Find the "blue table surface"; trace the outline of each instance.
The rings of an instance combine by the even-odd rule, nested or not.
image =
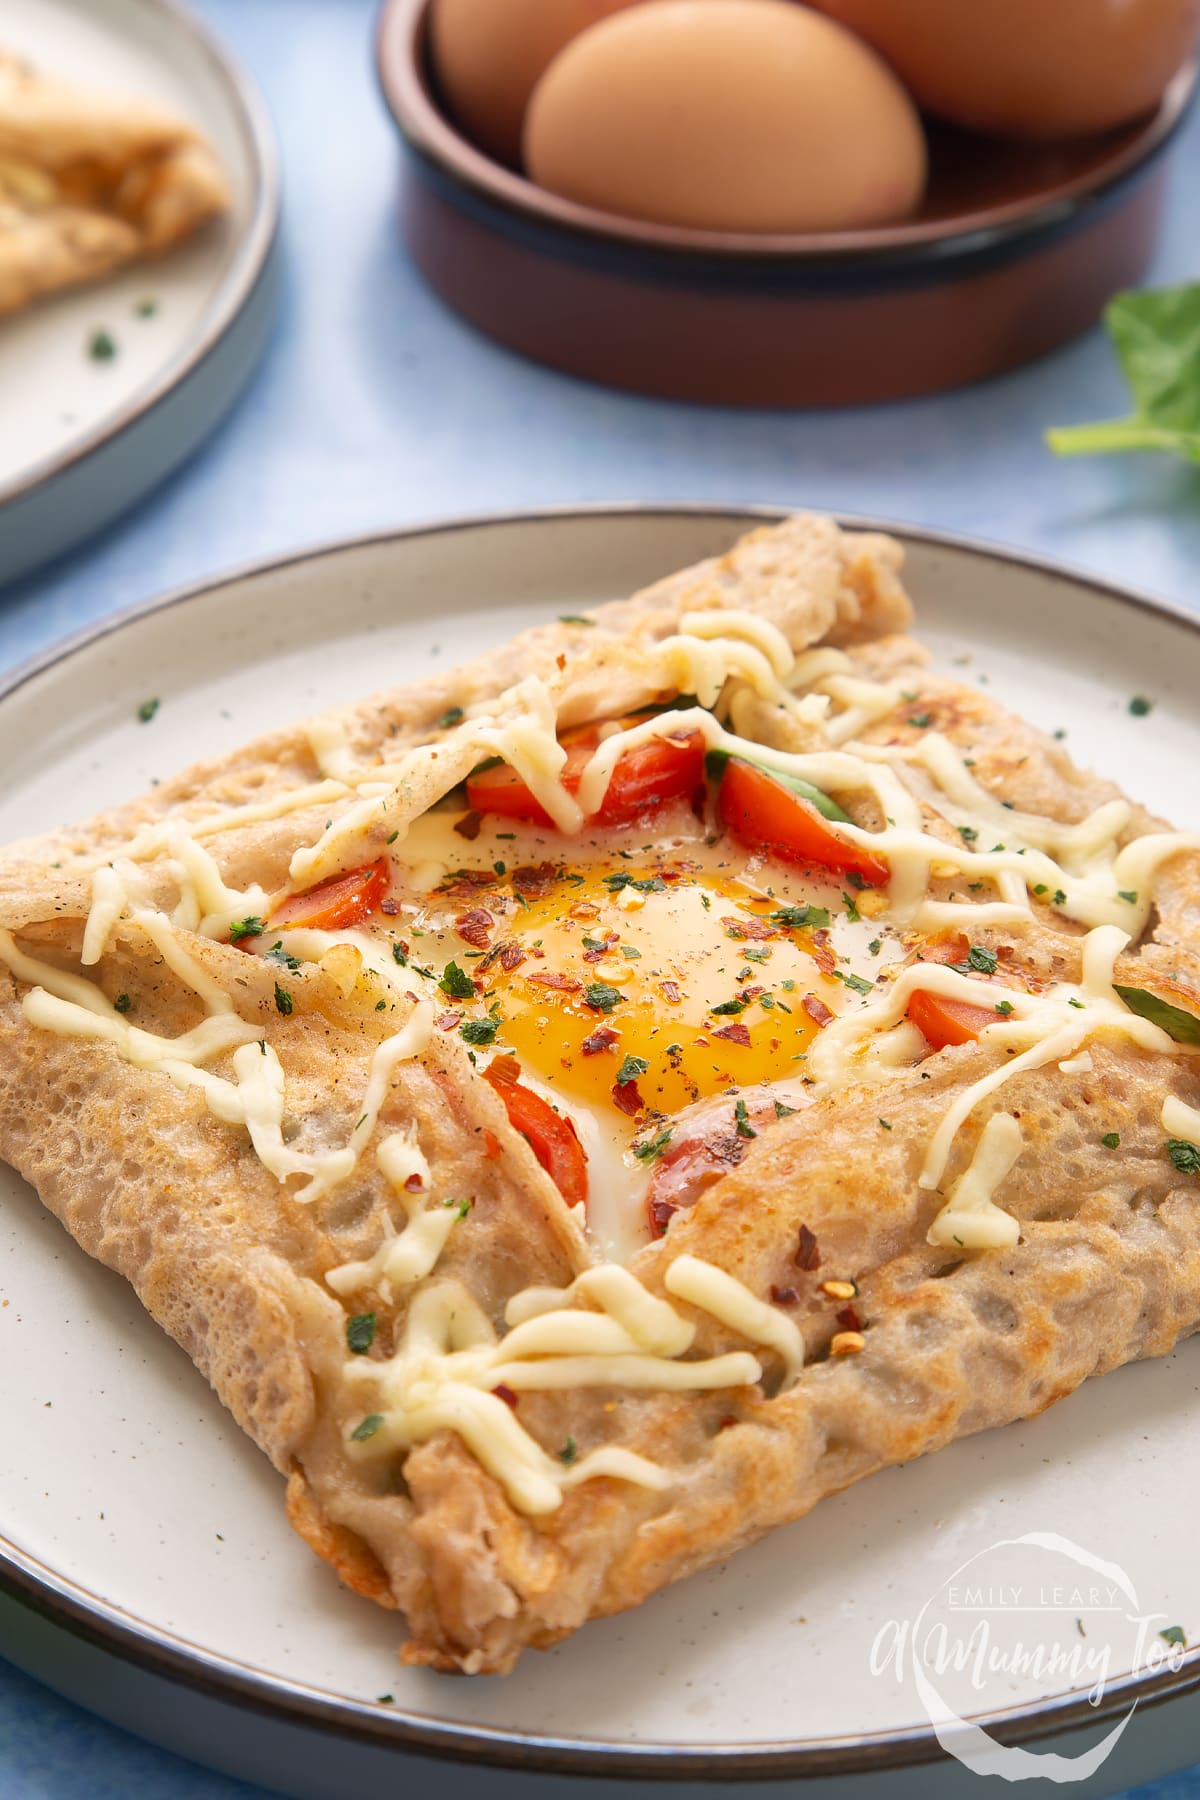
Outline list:
[[[452,514],[594,500],[726,500],[841,509],[964,531],[1054,555],[1200,609],[1200,468],[1151,456],[1055,460],[1041,444],[1047,425],[1123,413],[1127,394],[1101,331],[1026,370],[958,394],[845,413],[733,413],[646,400],[593,388],[520,361],[473,334],[425,291],[396,234],[396,141],[373,84],[371,0],[203,0],[201,10],[263,86],[281,139],[286,190],[284,299],[269,352],[239,406],[204,451],[138,509],[71,558],[0,593],[0,670],[109,611],[233,565],[328,538]],[[0,1663],[0,1793],[4,1800],[121,1800],[137,1791],[171,1800],[244,1800],[261,1791],[199,1769],[104,1725]],[[1165,233],[1149,281],[1196,277],[1200,229],[1200,112],[1176,149]],[[1138,1791],[1157,1800],[1181,1800],[1200,1786],[1200,1769]]]

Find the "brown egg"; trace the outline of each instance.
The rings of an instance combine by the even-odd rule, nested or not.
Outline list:
[[[924,108],[950,121],[979,130],[1028,139],[1056,139],[1092,133],[1128,121],[1152,108],[1194,44],[1200,24],[1200,0],[812,0],[820,9],[854,29],[883,54]]]
[[[914,104],[878,56],[843,28],[790,0],[650,0],[592,27],[561,50],[536,87],[526,117],[524,152],[531,178],[556,193],[607,212],[668,225],[742,232],[805,232],[871,226],[904,218],[915,209],[924,187],[927,153]]]
[[[443,97],[467,136],[492,155],[515,164],[519,158],[522,122],[529,96],[547,65],[569,40],[599,20],[639,0],[434,0],[430,18],[432,63]]]

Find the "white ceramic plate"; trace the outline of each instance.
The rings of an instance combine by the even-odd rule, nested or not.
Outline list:
[[[229,176],[234,198],[231,213],[167,255],[25,309],[0,324],[0,581],[65,550],[128,506],[195,448],[235,397],[261,351],[271,312],[270,258],[278,214],[276,156],[263,108],[252,86],[199,23],[171,0],[5,0],[0,19],[0,48],[21,54],[45,72],[166,105],[193,123],[213,144]],[[107,332],[117,349],[110,361],[93,359],[88,350],[97,331]],[[151,317],[137,311],[147,298],[155,303]]]
[[[1200,1638],[1194,1497],[1200,1482],[1196,1397],[1200,1345],[1106,1378],[1035,1421],[971,1440],[863,1483],[728,1564],[524,1662],[509,1680],[456,1681],[396,1666],[396,1620],[345,1593],[284,1524],[280,1481],[117,1279],[87,1260],[15,1177],[0,1175],[0,1535],[4,1581],[74,1638],[50,1637],[19,1608],[0,1613],[0,1651],[133,1728],[292,1793],[341,1795],[372,1756],[388,1767],[420,1746],[521,1769],[521,1784],[545,1770],[716,1778],[879,1770],[936,1753],[912,1685],[869,1672],[870,1645],[889,1619],[907,1621],[968,1556],[1024,1532],[1058,1533],[1124,1570],[1144,1609]],[[540,618],[589,606],[727,545],[746,524],[745,512],[619,509],[470,523],[338,546],[189,591],[106,624],[16,675],[0,699],[0,839],[84,815],[203,755],[219,753],[278,723],[470,656]],[[1184,825],[1198,826],[1200,631],[1196,623],[1094,581],[972,545],[904,532],[922,634],[944,666],[957,664],[1043,726],[1067,730],[1072,751]],[[1023,1739],[1092,1718],[1077,1678],[1006,1673],[988,1678],[976,1706]],[[1162,1723],[1133,1757],[1131,1732],[1105,1767],[1115,1787],[1170,1765]],[[229,1703],[241,1724],[217,1731],[179,1722],[198,1693]],[[77,1669],[81,1639],[115,1646],[125,1663],[102,1678]],[[1104,1705],[1118,1708],[1130,1665],[1117,1644]],[[496,1797],[518,1789],[487,1766],[472,1778]],[[267,1747],[284,1724],[309,1737],[304,1750]],[[1002,1553],[989,1578],[1031,1573],[1014,1553]],[[1148,1688],[1186,1691],[1188,1666]],[[1154,699],[1148,718],[1129,714],[1132,693]],[[136,716],[148,698],[162,699],[150,725]]]

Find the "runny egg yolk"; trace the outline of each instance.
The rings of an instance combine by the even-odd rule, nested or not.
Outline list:
[[[819,894],[815,908],[790,906],[752,887],[727,867],[685,858],[616,867],[608,860],[572,871],[549,867],[542,882],[500,882],[479,897],[489,923],[473,957],[456,948],[463,966],[479,983],[480,1014],[498,1023],[494,1044],[558,1091],[630,1120],[647,1110],[668,1114],[732,1087],[798,1077],[818,1021],[846,1004],[828,928],[833,894]],[[453,953],[445,919],[425,915],[447,953]],[[455,937],[472,936],[471,914],[459,911]]]

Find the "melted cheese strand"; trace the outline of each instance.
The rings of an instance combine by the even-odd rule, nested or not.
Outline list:
[[[1024,1147],[1020,1125],[1010,1113],[994,1113],[986,1122],[970,1164],[952,1187],[949,1199],[933,1221],[926,1238],[929,1244],[977,1249],[1009,1248],[1019,1242],[1020,1228],[1017,1220],[994,1203],[994,1193],[1016,1164]]]
[[[403,1234],[387,1236],[370,1259],[347,1263],[327,1272],[326,1283],[339,1297],[367,1287],[378,1288],[390,1302],[396,1289],[420,1282],[432,1272],[460,1215],[456,1202],[425,1208],[420,1194],[429,1183],[429,1166],[416,1144],[416,1128],[412,1125],[385,1138],[376,1149],[376,1161],[405,1209],[407,1224]],[[404,1185],[414,1175],[422,1177],[422,1190],[411,1194]]]
[[[668,1291],[702,1309],[739,1334],[776,1351],[784,1362],[784,1389],[794,1384],[804,1364],[804,1342],[797,1325],[780,1310],[758,1299],[739,1281],[725,1271],[690,1254],[682,1254],[670,1264],[663,1278]]]
[[[1163,1102],[1161,1113],[1161,1123],[1169,1138],[1183,1140],[1200,1146],[1200,1111],[1172,1095],[1168,1095]]]

